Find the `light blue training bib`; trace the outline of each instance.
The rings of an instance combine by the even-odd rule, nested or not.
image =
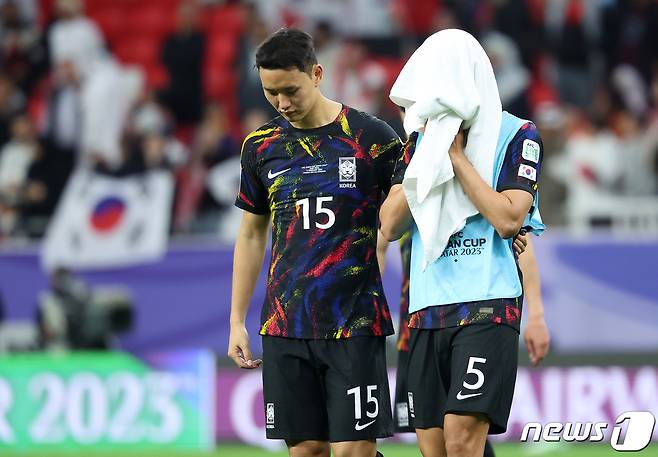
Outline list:
[[[413,226],[410,283],[410,314],[428,307],[467,302],[503,298],[513,298],[522,295],[522,288],[512,247],[513,239],[502,239],[493,227],[480,213],[469,218],[462,230],[452,235],[441,257],[422,271],[423,245],[417,227]],[[520,119],[504,111],[503,113],[494,166],[494,188],[501,171],[508,146],[520,128],[529,121]],[[535,194],[532,211],[524,222],[523,227],[530,227],[535,235],[541,234],[545,228],[538,210],[538,193]]]

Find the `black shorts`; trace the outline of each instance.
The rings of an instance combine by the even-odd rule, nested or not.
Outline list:
[[[394,423],[394,428],[396,433],[412,433],[416,431],[411,424],[408,408],[408,383],[407,379],[408,375],[409,351],[398,351],[397,367],[396,372],[395,400],[393,405]]]
[[[385,337],[357,337],[333,340],[306,340],[263,336],[263,376],[266,435],[268,439],[284,439],[288,441],[316,440],[333,442],[367,440],[392,436],[393,426],[390,403],[390,397],[385,357]]]
[[[410,329],[410,356],[408,372],[408,393],[409,411],[413,428],[443,427],[444,415],[448,413],[481,413],[486,415],[490,422],[489,434],[505,433],[514,391],[518,361],[518,345],[519,335],[516,330],[506,325],[486,324],[473,324],[467,326],[442,329]]]

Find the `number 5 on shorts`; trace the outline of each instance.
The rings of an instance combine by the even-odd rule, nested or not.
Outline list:
[[[485,380],[484,373],[480,370],[474,367],[476,363],[486,363],[487,358],[474,357],[470,357],[469,360],[467,369],[465,374],[476,374],[477,380],[474,384],[468,383],[464,379],[463,387],[470,390],[474,390],[479,389],[483,385]]]

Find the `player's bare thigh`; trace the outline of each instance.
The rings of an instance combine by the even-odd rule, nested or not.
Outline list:
[[[444,420],[444,436],[446,453],[448,457],[479,457],[483,455],[486,440],[489,429],[489,421],[485,415],[472,413],[464,414],[454,414],[450,413],[445,415]]]
[[[286,441],[290,457],[330,457],[330,450],[329,443],[324,441],[304,440],[306,441],[294,442]]]
[[[425,429],[416,429],[419,447],[423,457],[480,457],[484,452],[484,448],[489,427],[489,423],[485,416],[480,414],[446,414],[444,418],[445,435],[443,429],[437,427]]]
[[[376,442],[373,440],[351,441],[330,443],[319,441],[306,440],[299,442],[287,442],[290,457],[329,457],[332,450],[334,457],[366,457],[370,456],[375,457],[376,453]]]
[[[438,427],[431,427],[433,428],[421,429],[416,429],[416,433],[418,441],[419,448],[423,457],[446,457],[446,450],[443,429]]]
[[[348,441],[331,443],[331,447],[334,457],[375,457],[377,452],[376,447],[376,440],[361,440],[359,441]]]

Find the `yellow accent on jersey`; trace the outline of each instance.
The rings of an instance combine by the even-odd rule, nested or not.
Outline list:
[[[247,135],[244,140],[242,146],[242,150],[244,150],[244,146],[249,139],[260,136],[265,136],[278,129],[280,128],[278,127],[271,127],[273,128],[258,130],[254,131]],[[262,142],[266,138],[262,138],[257,142]]]
[[[266,330],[267,328],[270,324],[277,316],[276,314],[272,314],[268,320],[263,324],[259,333],[259,334],[264,335],[266,334]]]
[[[272,200],[272,195],[277,191],[281,184],[284,178],[283,176],[278,176],[280,177],[276,177],[268,189],[268,198],[271,202]]]
[[[281,259],[283,256],[281,255],[277,255],[273,261],[272,261],[269,272],[269,277],[272,277],[277,264],[278,264]]]
[[[344,112],[341,112],[340,117],[340,124],[342,129],[344,133],[350,137],[353,135],[347,117]]]
[[[297,140],[299,143],[306,152],[312,157],[313,157],[313,154],[311,150],[307,144],[306,145],[306,140],[305,138],[301,138]]]
[[[377,229],[370,227],[360,227],[354,230],[364,236],[364,238],[361,238],[355,241],[354,244],[360,244],[366,242],[371,242],[375,241],[377,234]]]
[[[346,269],[346,276],[358,275],[359,274],[367,267],[359,266],[352,266]]]
[[[374,144],[372,145],[369,151],[369,153],[372,158],[376,158],[383,153],[394,147],[398,146],[398,141],[399,140],[395,139],[384,145]]]

